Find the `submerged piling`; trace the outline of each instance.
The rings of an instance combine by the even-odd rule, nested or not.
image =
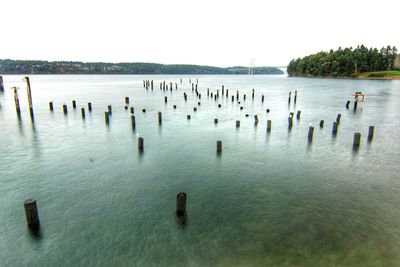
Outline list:
[[[3,93],[4,93],[4,85],[3,78],[4,77],[0,76],[0,92]]]
[[[349,106],[351,102],[348,100],[346,104],[346,109],[349,109]]]
[[[297,90],[295,91],[294,100],[294,104],[298,103],[297,102]]]
[[[293,116],[289,116],[288,119],[288,128],[291,129],[293,125]]]
[[[218,124],[218,119],[216,117],[214,120],[214,124]]]
[[[308,135],[308,139],[311,141],[313,138],[314,126],[310,125],[309,128]]]
[[[368,140],[371,141],[373,139],[374,133],[374,126],[369,126],[368,136]]]
[[[332,131],[333,135],[336,135],[338,130],[338,126],[339,124],[335,121],[334,123],[333,121],[333,126]]]
[[[190,120],[191,119],[191,115],[187,115],[187,120]]]
[[[108,111],[109,115],[112,115],[112,106],[110,105],[108,105]]]
[[[12,87],[12,88],[14,92],[14,97],[16,112],[19,117],[21,114],[20,106],[19,101],[18,91],[16,91],[20,88],[16,87]]]
[[[63,111],[64,115],[67,115],[68,111],[67,105],[64,103],[63,106]]]
[[[130,101],[129,98],[130,97],[125,97],[125,104],[128,105]]]
[[[92,112],[92,106],[91,102],[88,102],[88,111],[91,112]]]
[[[136,126],[135,117],[132,113],[131,116],[131,125],[133,130],[134,130]]]
[[[164,97],[164,102],[167,103],[167,96]]]
[[[300,118],[301,114],[301,110],[298,110],[297,113],[296,117],[298,121]]]
[[[176,201],[176,215],[179,217],[184,216],[186,213],[186,208],[187,194],[183,192],[181,192],[177,194]]]
[[[133,114],[134,114],[134,107],[130,107],[130,113]]]
[[[236,128],[239,128],[240,126],[240,120],[236,120]]]
[[[360,145],[361,138],[361,134],[357,132],[355,133],[354,134],[353,143],[353,147],[359,147]]]
[[[223,141],[219,140],[217,142],[217,153],[221,153],[222,151],[222,142]]]
[[[53,103],[51,100],[49,103],[49,109],[52,113],[54,110]]]
[[[24,203],[24,207],[25,211],[26,219],[28,226],[32,227],[33,226],[37,226],[40,224],[39,217],[36,200],[32,199],[26,199]]]
[[[82,119],[85,119],[85,110],[83,106],[81,109],[81,113]]]
[[[267,120],[267,132],[271,132],[272,126],[272,121],[271,120]]]
[[[143,152],[144,150],[144,138],[142,136],[138,136],[138,148],[139,152]]]
[[[258,115],[254,115],[254,121],[255,125],[257,125],[259,121],[258,119]]]
[[[160,112],[158,112],[158,121],[161,126],[162,123],[162,113]]]
[[[338,114],[336,120],[337,123],[340,124],[341,114]]]
[[[76,100],[72,100],[72,105],[73,109],[76,109]]]
[[[105,118],[105,122],[108,126],[109,124],[109,119],[110,115],[109,112],[106,111],[104,114]]]
[[[320,128],[323,128],[324,126],[324,120],[320,120],[320,125],[319,123]]]

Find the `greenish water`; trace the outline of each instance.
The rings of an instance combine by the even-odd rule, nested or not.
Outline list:
[[[400,266],[400,143],[398,110],[400,106],[400,82],[327,79],[288,78],[281,76],[199,76],[199,90],[202,96],[198,112],[192,112],[198,101],[188,82],[189,76],[53,76],[31,76],[35,121],[31,123],[27,106],[26,92],[22,76],[3,76],[7,92],[0,97],[1,108],[0,113],[0,266],[339,266]],[[23,203],[26,198],[37,199],[41,223],[40,233],[34,236],[26,226]],[[208,87],[214,93],[223,83],[231,95],[237,90],[248,95],[241,112],[238,104],[225,97],[216,102],[205,94]],[[188,194],[186,225],[180,225],[175,215],[175,197],[181,190]],[[364,91],[367,100],[359,106],[357,112],[344,107],[354,91]],[[21,120],[16,117],[11,86],[20,86]],[[136,115],[136,131],[132,131],[129,112],[124,109],[124,96],[129,96]],[[79,108],[91,100],[94,112],[86,114],[86,121],[81,119],[80,110],[73,110],[71,102],[75,98]],[[178,90],[164,92],[159,90],[159,81],[178,82]],[[287,126],[288,113],[302,110],[301,120],[295,120],[291,131]],[[104,124],[104,112],[108,103],[114,107],[109,128]],[[337,137],[331,136],[332,124],[339,112],[342,116]],[[352,144],[354,131],[362,134],[360,149],[353,151]],[[296,106],[287,104],[288,91],[299,92]],[[137,150],[137,134],[144,136],[145,150],[141,155]],[[154,91],[144,89],[142,79],[155,79]],[[315,126],[313,142],[308,143],[307,134],[310,122]],[[373,142],[368,142],[366,137],[370,125],[376,126]],[[223,140],[222,156],[216,154],[216,140]],[[272,132],[266,133],[266,119],[272,119]],[[63,116],[61,104],[68,103],[69,115]],[[163,114],[162,127],[157,122],[157,111]],[[259,125],[254,125],[253,114],[259,114]],[[48,103],[54,101],[54,113],[49,112]],[[320,119],[325,119],[325,128],[319,129]],[[237,119],[241,120],[241,128],[234,127]],[[251,98],[252,87],[256,92],[254,102]],[[184,101],[183,92],[188,92],[188,102]],[[261,104],[261,94],[265,94],[265,102]],[[164,95],[168,95],[168,103],[164,104]],[[186,118],[187,114],[193,115],[189,122]],[[213,119],[218,117],[219,123],[215,125]]]

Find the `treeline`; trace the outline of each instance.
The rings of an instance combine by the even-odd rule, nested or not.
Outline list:
[[[307,56],[303,58],[294,59],[288,64],[287,71],[290,76],[322,76],[345,77],[356,77],[360,73],[364,72],[383,71],[392,70],[397,56],[397,48],[389,46],[384,47],[379,50],[375,48],[368,48],[363,45],[353,49],[352,47],[343,49],[340,47],[335,51],[331,50],[328,52],[321,52]]]
[[[43,61],[19,60],[14,60],[7,59],[3,60],[0,60],[0,74],[248,74],[248,67],[232,67],[224,68],[208,66],[190,65],[169,65],[150,63],[103,63],[99,62],[95,63],[73,62],[59,61],[55,62]],[[274,67],[257,67],[253,69],[253,74],[283,74],[283,71]]]

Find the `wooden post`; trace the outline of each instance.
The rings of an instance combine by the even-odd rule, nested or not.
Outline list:
[[[288,119],[288,128],[291,129],[293,125],[293,116],[289,116]]]
[[[236,98],[238,101],[239,99],[239,91],[237,91]]]
[[[333,127],[332,132],[335,136],[336,135],[338,130],[338,125],[340,125],[336,122],[333,122]]]
[[[313,138],[314,126],[310,125],[309,128],[308,135],[308,139],[311,141]]]
[[[161,126],[162,123],[162,113],[160,112],[158,112],[158,121]]]
[[[67,115],[68,111],[67,105],[64,103],[63,106],[63,111],[64,115]]]
[[[4,85],[3,78],[4,77],[0,76],[0,92],[3,93],[4,93]]]
[[[202,105],[201,104],[201,102],[198,102],[198,106]]]
[[[254,115],[254,121],[255,125],[257,125],[259,121],[258,119],[258,115]]]
[[[218,104],[218,108],[221,108],[221,104]]]
[[[142,109],[142,112],[145,113],[146,113],[146,109]]]
[[[136,125],[135,121],[135,117],[132,113],[131,115],[131,124],[133,131],[135,129]]]
[[[144,150],[144,138],[142,136],[138,136],[138,148],[139,152],[143,152]]]
[[[354,102],[354,108],[352,109],[356,110],[357,108],[358,103],[358,99],[357,98]]]
[[[288,102],[290,105],[291,99],[291,91],[289,93]]]
[[[358,147],[360,146],[361,134],[357,132],[358,133],[354,133],[353,145],[354,147]]]
[[[222,142],[223,141],[219,140],[217,142],[217,153],[221,153],[222,151]]]
[[[104,114],[105,118],[105,122],[108,126],[109,124],[109,112],[106,111]]]
[[[231,100],[232,98],[232,102],[234,102],[234,95],[232,95]]]
[[[134,107],[130,107],[130,113],[133,114],[134,114]]]
[[[14,95],[15,109],[17,113],[18,116],[21,116],[21,109],[19,105],[18,89],[20,88],[14,86],[12,89],[14,90]]]
[[[267,120],[267,132],[271,132],[272,124],[271,126],[272,122],[271,120]]]
[[[88,111],[91,112],[92,112],[92,106],[91,102],[88,102]]]
[[[297,102],[297,89],[295,92],[294,100],[294,104],[298,103]]]
[[[246,99],[246,94],[244,94],[243,97],[243,101],[247,100]]]
[[[24,207],[25,211],[26,219],[28,226],[37,226],[40,224],[39,217],[36,200],[32,199],[26,199],[24,203]]]
[[[221,89],[222,93],[221,91],[222,97],[224,94],[224,85],[222,85],[222,91]]]
[[[167,96],[165,96],[164,99],[165,103],[167,103]]]
[[[32,96],[31,93],[30,81],[29,77],[26,76],[25,79],[27,87],[28,105],[29,103],[30,116],[33,118],[34,115],[33,110]]]
[[[218,124],[218,119],[216,117],[214,120],[214,124]]]
[[[193,109],[195,113],[197,111],[197,107],[195,107]]]
[[[349,106],[351,102],[348,100],[346,104],[346,109],[349,109]]]
[[[374,133],[374,126],[369,126],[368,136],[368,140],[371,141],[373,139]]]
[[[177,194],[176,201],[176,213],[178,217],[184,216],[186,213],[186,208],[187,194],[183,192],[181,192]]]
[[[128,105],[130,101],[129,98],[130,97],[125,97],[125,104]]]
[[[262,95],[261,101],[264,102],[264,95]]]
[[[226,89],[226,98],[228,98],[228,89]]]
[[[175,105],[173,105],[173,109],[176,109],[178,107]]]
[[[108,105],[108,114],[111,115],[112,115],[112,106],[110,105]]]
[[[337,123],[340,124],[341,114],[338,114],[336,120]]]
[[[255,93],[254,89],[252,89],[252,99],[254,99]]]
[[[191,115],[187,115],[187,120],[190,120],[191,119]]]
[[[297,120],[299,120],[301,115],[301,110],[298,110],[297,113],[296,118],[297,116]]]
[[[236,120],[236,128],[239,128],[240,126],[240,120]]]
[[[85,119],[85,110],[83,106],[81,109],[81,113],[82,119]]]
[[[323,128],[324,126],[324,120],[321,120],[319,126],[320,124],[320,128]]]
[[[76,100],[72,100],[72,103],[73,109],[76,109]]]
[[[54,109],[53,105],[53,103],[51,100],[49,103],[49,108],[52,113]]]

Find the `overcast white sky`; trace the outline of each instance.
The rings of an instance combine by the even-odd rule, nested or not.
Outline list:
[[[400,48],[400,0],[387,0],[383,1],[369,0],[285,0],[247,0],[235,1],[213,0],[127,0],[97,1],[87,0],[0,0],[0,58],[23,59],[64,60],[116,62],[147,62],[212,65],[219,66],[248,65],[251,58],[256,58],[256,66],[278,66],[287,65],[292,58],[304,56],[318,51],[361,44],[380,48],[389,44]]]

